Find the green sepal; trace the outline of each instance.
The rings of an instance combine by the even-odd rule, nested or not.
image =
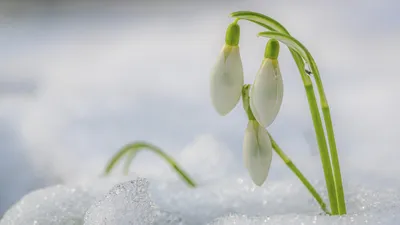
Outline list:
[[[279,42],[275,39],[270,39],[267,44],[265,50],[264,56],[265,58],[276,59],[278,58],[280,47]]]
[[[227,45],[234,46],[238,46],[240,38],[240,27],[237,23],[237,21],[231,23],[228,27],[226,31],[225,42]]]

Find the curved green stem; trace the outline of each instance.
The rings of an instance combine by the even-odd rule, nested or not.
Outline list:
[[[317,201],[321,208],[326,214],[331,215],[331,214],[328,210],[325,203],[322,198],[315,189],[312,185],[307,179],[300,171],[295,165],[292,161],[283,151],[275,141],[269,132],[268,132],[272,145],[272,146],[275,151],[289,168],[300,180],[305,186],[315,199]]]
[[[339,161],[330,113],[319,72],[314,60],[309,52],[301,43],[294,39],[288,41],[287,39],[277,38],[276,34],[285,36],[291,37],[286,28],[278,22],[271,18],[262,14],[248,11],[239,11],[231,14],[231,16],[237,19],[244,19],[257,24],[269,30],[279,32],[264,32],[260,34],[268,33],[276,36],[273,36],[269,35],[268,37],[280,40],[288,46],[297,65],[304,84],[316,134],[322,162],[326,182],[330,200],[331,208],[333,214],[346,214],[346,209]],[[327,145],[320,115],[312,83],[308,75],[305,72],[303,57],[306,60],[310,66],[315,79],[320,97],[321,106],[326,127],[332,163],[330,159]],[[334,177],[332,177],[332,168],[331,163],[333,164],[333,171]]]
[[[136,152],[142,149],[147,149],[155,153],[166,161],[190,187],[196,187],[196,184],[183,169],[179,166],[175,160],[164,152],[159,148],[158,147],[148,143],[144,142],[134,142],[136,143],[129,144],[124,147],[118,152],[115,154],[107,165],[105,171],[106,175],[110,173],[117,163],[124,155],[133,152],[137,153]],[[131,161],[128,156],[127,164],[130,160]],[[134,156],[133,154],[132,158],[132,160]]]

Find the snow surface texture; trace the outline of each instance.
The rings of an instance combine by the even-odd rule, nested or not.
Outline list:
[[[318,205],[302,184],[285,168],[283,176],[275,178],[271,175],[262,187],[254,186],[248,175],[234,169],[242,166],[236,162],[231,152],[208,137],[200,138],[194,145],[187,147],[177,159],[198,184],[197,189],[188,188],[169,168],[159,172],[145,174],[144,170],[137,175],[121,176],[114,175],[106,178],[97,178],[73,184],[55,186],[35,191],[27,195],[7,211],[0,223],[0,225],[51,225],[55,224],[82,225],[229,225],[251,224],[298,225],[318,224],[325,225],[360,225],[369,224],[392,225],[400,222],[400,185],[395,182],[382,181],[373,176],[364,177],[360,174],[346,176],[345,188],[348,211],[348,215],[341,217],[331,217],[323,215]],[[313,184],[324,199],[327,199],[324,181],[311,179]],[[278,170],[285,166],[275,156],[273,170]],[[304,171],[314,170],[312,166]],[[301,164],[302,169],[307,167]]]
[[[148,190],[149,182],[143,178],[138,178],[138,179],[117,185],[101,200],[94,204],[87,212],[85,218],[85,225],[97,225],[120,224],[178,224],[180,223],[180,218],[157,208],[151,199]]]
[[[58,185],[34,191],[22,198],[22,199],[6,212],[3,218],[0,222],[0,225],[29,225],[33,224],[38,225],[62,224],[75,225],[79,225],[83,224],[83,217],[87,210],[96,199],[100,199],[112,186],[119,182],[129,179],[134,179],[134,177],[130,176],[128,177],[113,177],[106,179],[97,179],[90,182],[90,184],[82,183],[81,184],[72,186]]]
[[[55,224],[82,225],[232,225],[248,224],[253,225],[268,224],[281,225],[301,224],[342,225],[360,225],[369,224],[392,225],[400,222],[400,185],[395,182],[381,181],[373,176],[362,177],[362,174],[348,175],[345,184],[345,189],[348,211],[348,215],[341,217],[331,217],[323,215],[318,205],[302,184],[285,167],[287,176],[275,178],[269,177],[263,187],[257,187],[251,181],[248,175],[235,171],[235,167],[241,167],[234,160],[231,152],[207,138],[202,138],[196,144],[185,149],[177,159],[199,185],[196,189],[189,188],[168,169],[161,173],[147,174],[143,177],[144,172],[140,172],[140,177],[134,174],[127,176],[111,176],[107,178],[98,178],[74,184],[50,187],[30,193],[8,210],[1,221],[0,225],[51,225]],[[324,199],[327,199],[324,182],[311,180],[313,184]],[[273,168],[278,171],[282,165],[276,164]],[[211,162],[203,167],[200,162]]]
[[[57,224],[80,225],[179,225],[251,225],[272,224],[276,225],[313,224],[355,225],[370,224],[392,225],[397,223],[400,219],[400,194],[398,190],[368,188],[363,186],[352,186],[347,188],[347,195],[348,215],[341,217],[331,217],[323,215],[318,206],[300,183],[295,180],[286,180],[278,182],[272,182],[260,188],[253,185],[249,179],[229,177],[213,183],[202,185],[195,189],[191,189],[179,182],[150,182],[144,178],[134,178],[130,181],[126,181],[116,185],[104,196],[104,191],[115,184],[115,180],[100,180],[91,188],[55,186],[33,192],[26,196],[6,213],[0,225],[26,225],[31,224],[46,225]],[[323,188],[323,182],[314,183],[319,189]]]
[[[78,225],[82,224],[82,218],[87,209],[94,200],[91,194],[78,188],[71,188],[59,185],[35,191],[22,198],[22,200],[6,213],[0,224],[3,225],[22,225],[35,224],[39,225],[44,224],[59,224]]]
[[[148,185],[148,181],[144,179],[139,179],[118,185],[109,192],[104,199],[93,205],[88,211],[85,218],[87,224],[91,224],[95,225],[99,224],[138,224],[142,223],[147,224],[151,224],[154,222],[153,207],[152,203],[148,195],[147,187]]]

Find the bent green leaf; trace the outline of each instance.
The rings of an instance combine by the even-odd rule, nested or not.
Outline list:
[[[239,11],[231,13],[231,16],[238,19],[244,19],[258,24],[265,27],[266,28],[273,31],[278,31],[287,34],[289,34],[285,27],[275,20],[265,15],[256,12],[248,11]]]
[[[309,65],[313,64],[313,59],[311,55],[305,46],[303,45],[296,39],[291,36],[282,33],[271,31],[269,32],[262,32],[257,35],[259,36],[266,37],[276,39],[281,42],[285,44],[288,47],[293,49],[301,55],[303,59],[307,60],[306,61]]]
[[[143,142],[136,142],[127,145],[114,155],[107,165],[104,174],[106,175],[110,174],[113,169],[121,159],[124,156],[128,154],[128,157],[125,166],[125,172],[138,151],[145,149],[149,150],[155,153],[166,161],[185,182],[188,186],[192,187],[196,187],[197,185],[181,167],[177,163],[174,159],[163,151],[158,147],[149,143]]]

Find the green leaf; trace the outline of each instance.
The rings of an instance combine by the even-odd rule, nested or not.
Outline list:
[[[129,154],[126,160],[125,169],[125,173],[135,156],[137,152],[143,149],[146,149],[151,151],[165,160],[175,171],[187,184],[188,186],[192,187],[196,187],[196,184],[189,176],[177,163],[172,157],[168,155],[158,147],[148,143],[144,142],[135,142],[124,147],[119,151],[115,154],[107,165],[104,174],[109,175],[112,170],[121,159],[124,155]]]
[[[265,15],[256,12],[248,11],[239,11],[231,13],[231,16],[238,19],[242,19],[250,21],[258,24],[270,30],[274,31],[278,31],[287,34],[289,34],[285,27],[275,20]]]
[[[231,16],[237,19],[242,19],[247,20],[263,27],[273,32],[267,32],[260,36],[265,36],[265,34],[273,35],[281,37],[279,38],[275,37],[273,38],[277,39],[288,46],[297,65],[304,64],[303,59],[312,67],[313,74],[318,73],[318,70],[315,64],[313,59],[309,53],[307,49],[294,38],[290,39],[290,35],[287,29],[281,24],[272,18],[260,13],[249,11],[238,11],[231,13]],[[304,71],[301,72],[302,77],[306,77]],[[304,70],[304,68],[300,69]],[[296,46],[296,48],[293,47]]]
[[[277,32],[262,32],[257,35],[259,36],[266,37],[275,39],[285,44],[288,48],[293,49],[303,57],[309,65],[312,65],[314,61],[311,55],[304,45],[303,45],[297,40],[291,36]]]
[[[291,37],[287,29],[281,24],[272,18],[262,14],[256,12],[248,11],[239,11],[231,13],[231,16],[237,19],[242,19],[247,20],[263,27],[271,31],[272,32],[263,32],[258,35],[267,37],[266,35],[270,35],[268,37],[276,39],[288,46],[293,55],[294,61],[300,60],[294,52],[297,52],[308,64],[312,65],[313,60],[307,49],[298,41]],[[306,56],[309,55],[310,57]]]
[[[263,32],[258,35],[273,38],[278,40],[288,46],[292,53],[295,61],[300,60],[296,56],[293,51],[297,52],[311,67],[313,63],[313,60],[307,49],[298,41],[291,37],[287,29],[281,24],[272,18],[260,13],[249,11],[239,11],[231,13],[231,16],[237,19],[244,19],[259,25],[271,31],[272,32]]]
[[[145,148],[150,148],[154,147],[150,144],[143,142],[134,142],[136,143],[129,144],[123,147],[120,151],[115,154],[109,162],[106,167],[105,172],[106,175],[110,173],[114,167],[115,167],[122,157],[128,153],[132,152],[136,152],[135,153],[139,150]]]

